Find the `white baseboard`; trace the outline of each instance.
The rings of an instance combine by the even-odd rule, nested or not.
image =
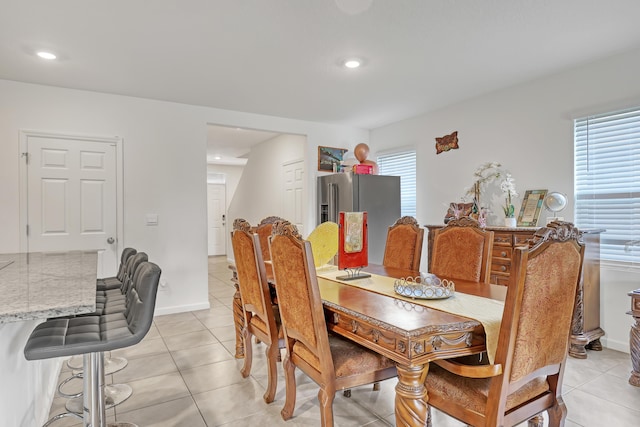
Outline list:
[[[630,350],[629,341],[623,341],[615,340],[604,337],[600,338],[600,339],[603,346],[610,349],[622,352],[629,354]]]
[[[209,309],[211,304],[207,301],[201,303],[185,305],[165,307],[161,308],[156,308],[154,315],[155,316],[180,313],[192,311]]]

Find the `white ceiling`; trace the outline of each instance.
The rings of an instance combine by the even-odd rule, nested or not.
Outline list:
[[[305,120],[374,128],[442,107],[469,98],[621,52],[640,47],[640,0],[297,0],[137,0],[2,0],[0,7],[0,78],[5,79],[140,97]],[[365,66],[351,71],[340,66],[340,60],[353,56],[364,58]],[[34,56],[34,51],[43,49],[54,51],[60,59],[48,63]]]

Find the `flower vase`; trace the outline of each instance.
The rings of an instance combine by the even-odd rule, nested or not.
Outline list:
[[[516,218],[512,217],[507,217],[505,218],[504,219],[504,225],[505,227],[514,228],[518,225],[517,224]]]

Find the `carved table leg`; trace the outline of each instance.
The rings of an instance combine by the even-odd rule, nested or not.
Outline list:
[[[400,427],[417,426],[423,426],[427,425],[428,407],[427,403],[428,399],[425,381],[429,366],[428,364],[421,366],[409,367],[398,364],[397,370],[399,381],[396,387],[395,407],[396,419],[396,426]]]
[[[236,292],[233,297],[233,312],[235,332],[236,345],[236,349],[235,358],[241,359],[245,357],[244,347],[244,343],[241,332],[244,324],[242,303],[240,293],[236,286]]]

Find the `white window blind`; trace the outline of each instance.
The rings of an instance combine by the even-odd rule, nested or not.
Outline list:
[[[380,175],[401,176],[401,216],[416,216],[416,152],[414,150],[381,154],[377,157],[377,161]]]
[[[640,261],[640,244],[633,241],[640,239],[640,108],[598,115],[575,120],[575,177],[576,225],[580,228],[603,228],[607,231],[601,235],[601,259],[607,263],[634,266]]]

